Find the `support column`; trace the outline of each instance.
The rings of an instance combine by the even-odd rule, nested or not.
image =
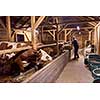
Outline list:
[[[35,28],[34,29],[35,21],[35,16],[31,16],[31,24],[32,36],[32,48],[35,50],[37,50],[36,41]]]
[[[43,41],[43,25],[41,28],[41,44]]]
[[[100,25],[98,28],[98,54],[100,54]]]
[[[57,51],[57,55],[58,57],[60,52],[59,51],[59,33],[58,35],[59,30],[59,26],[57,24],[57,31],[55,35],[56,39]]]
[[[67,38],[66,35],[66,30],[63,32],[65,33],[64,36],[65,36],[64,40],[66,43]]]
[[[54,38],[53,38],[55,42],[55,31],[53,31]]]
[[[11,41],[11,25],[10,16],[7,16],[6,19],[7,31],[8,42],[9,41]]]
[[[92,34],[91,32],[93,31],[89,31],[89,39],[91,42]]]

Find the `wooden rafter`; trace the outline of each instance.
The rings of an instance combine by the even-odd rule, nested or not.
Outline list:
[[[23,23],[22,24],[19,28],[23,28],[23,27],[30,19],[30,17]]]
[[[45,17],[46,16],[40,16],[34,25],[34,27],[32,28],[36,29],[41,23]]]
[[[71,28],[73,27],[69,28],[62,28],[63,30],[61,31],[68,30],[72,30],[70,29],[74,30],[77,30],[77,28]],[[93,29],[93,27],[80,27],[80,29]],[[48,31],[56,31],[56,29],[52,29],[50,30]],[[44,30],[44,32],[47,32],[48,30]]]
[[[89,19],[88,17],[86,16],[77,16],[77,18],[83,21],[87,18]],[[95,26],[94,22],[86,22],[89,24],[93,26],[94,27]],[[91,20],[96,20],[94,19],[90,19]]]
[[[97,24],[94,22],[88,22],[90,25],[95,26]],[[86,16],[87,18],[91,20],[95,20],[95,19],[89,16]]]
[[[21,17],[17,19],[16,22],[16,24],[15,22],[13,27],[16,28],[16,26],[19,22],[20,24],[20,20],[21,21],[23,17]]]
[[[95,19],[89,16],[88,17],[89,19],[94,20],[95,20]],[[97,24],[94,22],[92,22],[92,25],[95,26]],[[90,21],[90,23],[91,23],[91,22]]]
[[[62,25],[69,24],[67,25],[76,24],[81,24],[91,22],[99,22],[100,20],[83,20],[79,21],[67,21],[60,23],[56,23],[41,25],[43,26],[47,26],[58,25]]]

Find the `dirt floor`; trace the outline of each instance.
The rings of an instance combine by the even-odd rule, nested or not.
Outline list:
[[[83,56],[79,56],[81,57],[77,60],[71,60],[65,67],[63,71],[59,77],[56,81],[56,83],[92,83],[93,81],[92,75],[91,74],[89,70],[88,71],[84,64],[84,57]]]

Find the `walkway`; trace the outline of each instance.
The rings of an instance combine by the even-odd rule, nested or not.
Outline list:
[[[67,64],[63,71],[57,80],[56,83],[90,83],[94,80],[93,79],[90,72],[84,67],[83,59],[84,61],[83,56],[82,56],[77,60],[73,60]]]

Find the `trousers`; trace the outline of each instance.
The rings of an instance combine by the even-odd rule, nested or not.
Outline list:
[[[74,48],[74,58],[79,58],[78,49],[79,48]]]

